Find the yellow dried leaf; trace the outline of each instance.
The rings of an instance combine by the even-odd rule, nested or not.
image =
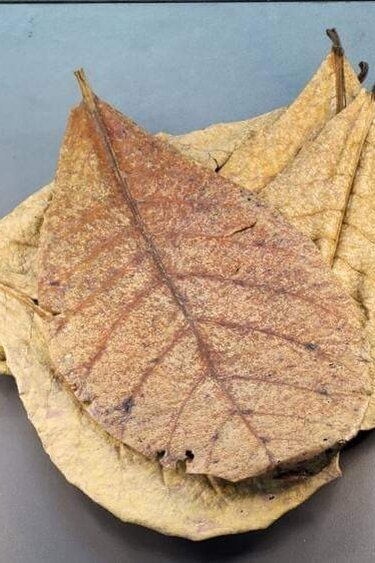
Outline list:
[[[372,360],[371,368],[374,382],[375,378],[375,186],[374,182],[375,174],[375,123],[373,122],[363,148],[358,168],[347,203],[346,211],[341,225],[335,234],[336,249],[332,259],[334,272],[352,296],[357,302],[359,312],[362,316],[365,329],[370,345],[370,349]],[[375,427],[375,396],[373,395],[366,415],[362,425],[363,429],[369,429]]]
[[[195,131],[182,135],[175,136],[167,133],[160,133],[155,136],[166,141],[177,149],[185,156],[199,164],[215,171],[222,167],[234,151],[244,140],[249,138],[262,129],[269,126],[280,117],[286,108],[279,108],[251,119],[235,122],[214,124],[204,129]]]
[[[259,191],[281,172],[295,156],[305,143],[315,138],[330,118],[336,113],[337,103],[336,95],[337,91],[336,82],[336,54],[332,51],[323,62],[316,73],[298,97],[276,121],[247,140],[235,151],[221,170],[221,174],[243,187],[255,192]],[[360,84],[348,61],[344,58],[343,63],[346,91],[346,98],[347,104],[356,96],[360,89]]]
[[[23,202],[12,212],[0,221],[0,282],[15,288],[33,298],[37,297],[37,259],[40,227],[43,221],[44,213],[48,205],[51,196],[52,186],[48,185],[34,194]]]
[[[280,212],[291,224],[314,240],[326,262],[331,264],[336,245],[335,236],[341,222],[359,160],[363,144],[375,113],[375,104],[372,96],[363,89],[349,106],[329,121],[315,140],[305,145],[290,165],[261,191],[261,197]]]
[[[16,293],[3,286],[0,290],[0,315],[3,321],[0,327],[0,338],[4,345],[10,366],[15,376],[22,401],[47,453],[67,479],[122,520],[147,526],[163,533],[186,537],[194,540],[266,527],[283,514],[305,500],[318,489],[340,475],[337,457],[325,468],[315,475],[291,480],[287,478],[255,480],[239,484],[230,484],[217,480],[209,482],[205,476],[186,475],[182,467],[176,471],[162,469],[157,461],[148,460],[110,437],[83,413],[75,399],[54,376],[51,370],[47,348],[42,335],[38,308],[17,298]]]
[[[375,381],[375,196],[373,181],[375,174],[375,126],[373,122],[374,108],[373,96],[362,91],[346,109],[329,121],[315,140],[305,145],[291,164],[261,191],[260,196],[277,209],[296,227],[312,239],[318,246],[324,259],[332,266],[335,274],[357,303],[357,309],[370,345],[372,361],[370,365],[371,381]],[[375,396],[373,395],[362,425],[362,429],[375,428]]]

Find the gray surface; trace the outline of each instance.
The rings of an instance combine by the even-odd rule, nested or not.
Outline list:
[[[282,4],[201,5],[23,6],[0,6],[0,211],[2,215],[18,202],[52,177],[69,107],[78,100],[77,88],[71,73],[75,67],[84,66],[98,93],[154,132],[161,129],[179,133],[217,121],[240,119],[285,104],[300,90],[327,50],[328,42],[323,33],[325,27],[338,26],[352,61],[367,59],[375,77],[375,3],[337,4]],[[291,562],[368,563],[375,561],[374,521],[375,517],[375,434],[369,435],[343,455],[345,478],[317,493],[310,501],[265,531],[196,544],[163,536],[137,527],[122,524],[67,483],[49,461],[23,411],[12,379],[0,379],[0,563],[27,563],[198,562],[202,561],[275,563]]]

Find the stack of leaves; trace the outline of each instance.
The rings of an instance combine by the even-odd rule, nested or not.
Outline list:
[[[67,479],[124,521],[135,522],[166,533],[197,539],[263,528],[339,475],[338,451],[361,430],[375,427],[375,402],[371,397],[375,349],[373,268],[375,252],[371,210],[374,199],[371,179],[375,173],[374,95],[365,91],[346,59],[336,32],[329,30],[334,47],[303,91],[290,106],[238,123],[222,124],[175,138],[164,133],[153,137],[94,95],[82,71],[76,73],[84,99],[71,113],[54,182],[29,198],[0,222],[0,367],[15,376],[22,401],[49,455]]]

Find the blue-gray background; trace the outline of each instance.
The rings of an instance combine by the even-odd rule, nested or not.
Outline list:
[[[83,65],[98,94],[154,132],[161,130],[180,133],[215,122],[241,119],[287,103],[299,92],[330,48],[324,28],[337,26],[349,57],[354,64],[363,58],[370,63],[370,82],[375,80],[375,3],[338,3],[295,4],[53,5],[0,5],[0,214],[4,214],[27,195],[52,178],[69,109],[80,97],[71,71]],[[345,478],[328,487],[266,531],[196,544],[169,538],[132,526],[125,526],[66,483],[43,452],[34,431],[27,421],[11,379],[0,380],[0,563],[121,563],[212,562],[301,563],[373,563],[375,559],[375,434],[370,435],[343,455]]]

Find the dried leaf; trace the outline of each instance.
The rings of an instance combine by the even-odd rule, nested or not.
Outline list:
[[[0,221],[0,282],[15,288],[33,298],[37,297],[37,261],[40,227],[43,221],[44,212],[48,205],[51,195],[52,186],[50,185],[40,190],[20,204],[15,210]]]
[[[187,472],[213,475],[235,481],[264,473],[279,465],[308,459],[355,436],[368,402],[369,387],[360,324],[351,318],[352,302],[334,282],[313,245],[256,199],[220,177],[183,159],[177,152],[143,132],[135,124],[93,96],[80,74],[85,102],[72,112],[62,151],[52,199],[42,227],[39,278],[39,304],[56,314],[46,327],[50,354],[55,369],[69,384],[88,412],[110,433],[148,457],[160,456],[167,467],[188,457]]]
[[[156,137],[166,141],[180,151],[180,153],[196,162],[196,163],[215,171],[222,167],[236,148],[246,140],[262,129],[269,126],[280,117],[285,110],[283,107],[247,120],[235,122],[214,124],[204,129],[181,135],[176,136],[165,133],[158,133]]]
[[[331,266],[336,247],[336,233],[340,227],[364,142],[375,113],[375,105],[372,95],[363,90],[347,108],[330,120],[313,142],[306,144],[290,165],[262,190],[261,195],[264,200],[279,211],[292,224],[312,239],[318,246],[324,259]]]
[[[243,187],[255,192],[260,191],[284,169],[293,159],[304,144],[315,138],[324,126],[336,112],[336,54],[332,51],[321,65],[316,73],[301,93],[280,117],[269,127],[259,132],[246,141],[235,151],[221,170],[221,174]],[[346,98],[347,104],[356,96],[360,89],[359,82],[347,60],[343,57],[343,64],[346,88]]]
[[[370,366],[371,379],[375,382],[375,297],[373,277],[375,273],[375,245],[374,218],[370,206],[375,206],[375,194],[372,183],[375,172],[375,127],[373,123],[374,107],[373,96],[362,91],[349,106],[327,124],[315,141],[307,144],[287,168],[262,190],[261,197],[278,210],[297,228],[309,236],[319,247],[323,257],[333,268],[335,274],[354,299],[370,345],[372,360]],[[375,428],[375,398],[373,395],[361,429]],[[371,127],[362,151],[365,135]]]
[[[305,500],[318,489],[340,475],[337,457],[324,469],[317,474],[294,480],[286,478],[256,480],[248,483],[230,484],[217,481],[210,482],[203,476],[186,475],[181,467],[178,471],[161,469],[157,461],[148,460],[110,437],[83,412],[71,394],[54,376],[50,367],[48,352],[40,327],[40,319],[36,308],[20,301],[4,287],[0,289],[0,315],[4,322],[0,323],[0,339],[4,343],[11,368],[16,377],[20,395],[30,419],[37,431],[47,453],[67,479],[122,520],[143,525],[161,532],[199,540],[219,535],[241,532],[266,527],[283,514]]]
[[[1,345],[0,348],[0,375],[11,375],[11,373],[7,363],[4,349]]]
[[[371,368],[373,378],[375,382],[375,227],[375,188],[374,184],[375,170],[375,126],[373,122],[363,148],[358,168],[347,203],[343,220],[334,236],[336,247],[333,259],[333,271],[356,301],[359,312],[362,316],[366,334],[370,344],[370,350],[372,359]],[[363,429],[369,429],[375,427],[375,397],[373,396],[363,424]]]

